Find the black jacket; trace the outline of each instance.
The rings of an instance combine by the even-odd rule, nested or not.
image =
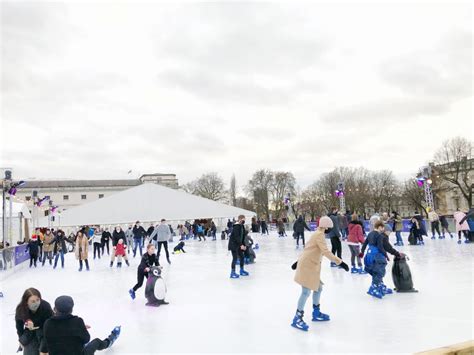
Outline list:
[[[151,235],[154,231],[154,226],[150,226],[147,230],[147,235],[150,236],[151,236]]]
[[[26,314],[22,315],[17,313],[15,315],[15,320],[18,337],[20,337],[26,332],[30,332],[40,340],[43,335],[44,325],[47,320],[53,315],[53,311],[50,304],[46,300],[41,300],[40,306],[36,312],[32,313],[29,309]],[[39,327],[39,329],[32,331],[25,329],[24,324],[29,318],[32,321],[35,327]],[[42,346],[40,350],[43,352],[47,352],[47,350]]]
[[[28,250],[30,255],[33,256],[37,256],[39,252],[39,243],[36,239],[35,241],[31,240],[30,240],[27,245],[26,250]]]
[[[60,234],[59,232],[53,240],[52,243],[54,243],[53,251],[54,253],[55,254],[62,250],[63,253],[67,253],[66,238],[64,234]]]
[[[245,245],[245,237],[247,234],[247,232],[244,225],[238,223],[233,225],[232,233],[231,234],[229,240],[228,246],[228,250],[237,250],[243,245]]]
[[[112,237],[111,233],[108,231],[104,231],[102,232],[101,243],[108,243],[109,241]]]
[[[44,338],[50,355],[82,355],[83,353],[84,345],[88,343],[90,339],[90,334],[86,328],[82,318],[70,314],[68,315],[55,315],[46,321],[44,325]]]
[[[383,246],[386,252],[387,252],[395,256],[396,257],[400,257],[400,253],[391,246],[393,245],[390,244],[388,236],[384,233]]]
[[[119,232],[118,232],[114,230],[112,240],[112,245],[115,246],[117,245],[119,240],[122,239],[123,239],[124,246],[125,245],[127,245],[127,239],[126,239],[124,231],[122,230]]]
[[[298,218],[295,222],[293,228],[294,232],[299,233],[304,233],[304,231],[305,229],[309,231],[310,231],[310,229],[306,223],[302,218]]]
[[[137,227],[136,224],[133,228],[133,232],[134,238],[145,238],[146,234],[146,233],[145,229],[141,226]]]
[[[142,272],[146,272],[144,270],[145,268],[149,268],[155,265],[158,266],[159,266],[159,262],[157,257],[156,254],[151,254],[150,256],[147,252],[143,254],[141,261],[138,267],[138,270]]]

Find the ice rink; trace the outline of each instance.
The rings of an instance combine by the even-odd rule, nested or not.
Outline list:
[[[139,290],[133,302],[127,291],[136,283],[136,269],[140,259],[131,259],[131,267],[109,268],[109,257],[90,261],[91,271],[78,273],[78,264],[71,253],[66,256],[66,268],[53,270],[48,264],[35,270],[21,267],[19,271],[2,282],[1,289],[6,297],[1,300],[1,354],[14,354],[18,346],[14,322],[14,310],[24,290],[29,287],[39,288],[45,300],[53,304],[56,297],[64,294],[71,295],[75,302],[74,314],[79,315],[90,327],[91,337],[105,337],[115,325],[122,325],[122,334],[113,347],[102,353],[113,354],[197,353],[411,353],[473,339],[473,244],[458,244],[453,239],[437,240],[425,239],[425,246],[395,247],[410,256],[409,263],[417,293],[387,295],[382,301],[365,294],[371,282],[369,275],[353,275],[340,269],[330,268],[327,259],[323,263],[322,276],[325,286],[321,300],[322,311],[331,315],[331,322],[312,323],[310,318],[311,302],[307,301],[305,319],[310,326],[308,333],[290,327],[301,288],[293,280],[294,273],[290,267],[302,250],[295,250],[295,242],[292,237],[280,238],[273,234],[269,236],[257,236],[253,239],[260,245],[255,264],[246,267],[251,276],[234,280],[229,279],[231,257],[227,252],[227,241],[186,242],[186,254],[172,255],[172,265],[168,266],[162,254],[161,260],[168,289],[167,299],[171,304],[157,308],[145,307],[144,287]],[[350,265],[350,250],[344,242],[342,259]],[[385,279],[386,285],[393,287],[390,261]]]

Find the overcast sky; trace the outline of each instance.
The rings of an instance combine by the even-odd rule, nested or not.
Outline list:
[[[410,176],[431,158],[443,140],[459,135],[471,138],[473,130],[472,5],[401,4],[397,5],[345,5],[258,3],[113,4],[1,2],[2,63],[1,94],[1,166],[11,166],[17,178],[124,178],[141,173],[175,173],[182,184],[206,172],[217,171],[228,181],[233,172],[242,186],[258,168],[292,171],[302,187],[336,166],[363,166],[370,169],[392,169],[399,178]]]

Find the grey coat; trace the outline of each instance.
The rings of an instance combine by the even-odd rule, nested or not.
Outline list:
[[[331,214],[327,216],[329,216],[333,223],[333,227],[327,235],[327,237],[331,238],[332,237],[341,237],[340,229],[340,225],[338,215],[332,214]]]
[[[153,239],[156,235],[157,237],[157,241],[159,242],[163,242],[168,241],[171,237],[171,232],[169,226],[166,224],[161,224],[157,226],[156,226],[153,232],[150,237],[150,239]]]

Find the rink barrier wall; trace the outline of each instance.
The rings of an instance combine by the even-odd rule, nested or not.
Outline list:
[[[416,355],[461,355],[474,354],[474,340],[470,340],[465,342],[456,344],[435,349],[427,351],[416,353]]]
[[[21,268],[24,268],[26,264],[25,261],[29,260],[29,254],[27,250],[27,244],[20,245],[14,246],[8,248],[0,249],[0,280],[3,280],[10,276],[14,273]]]

